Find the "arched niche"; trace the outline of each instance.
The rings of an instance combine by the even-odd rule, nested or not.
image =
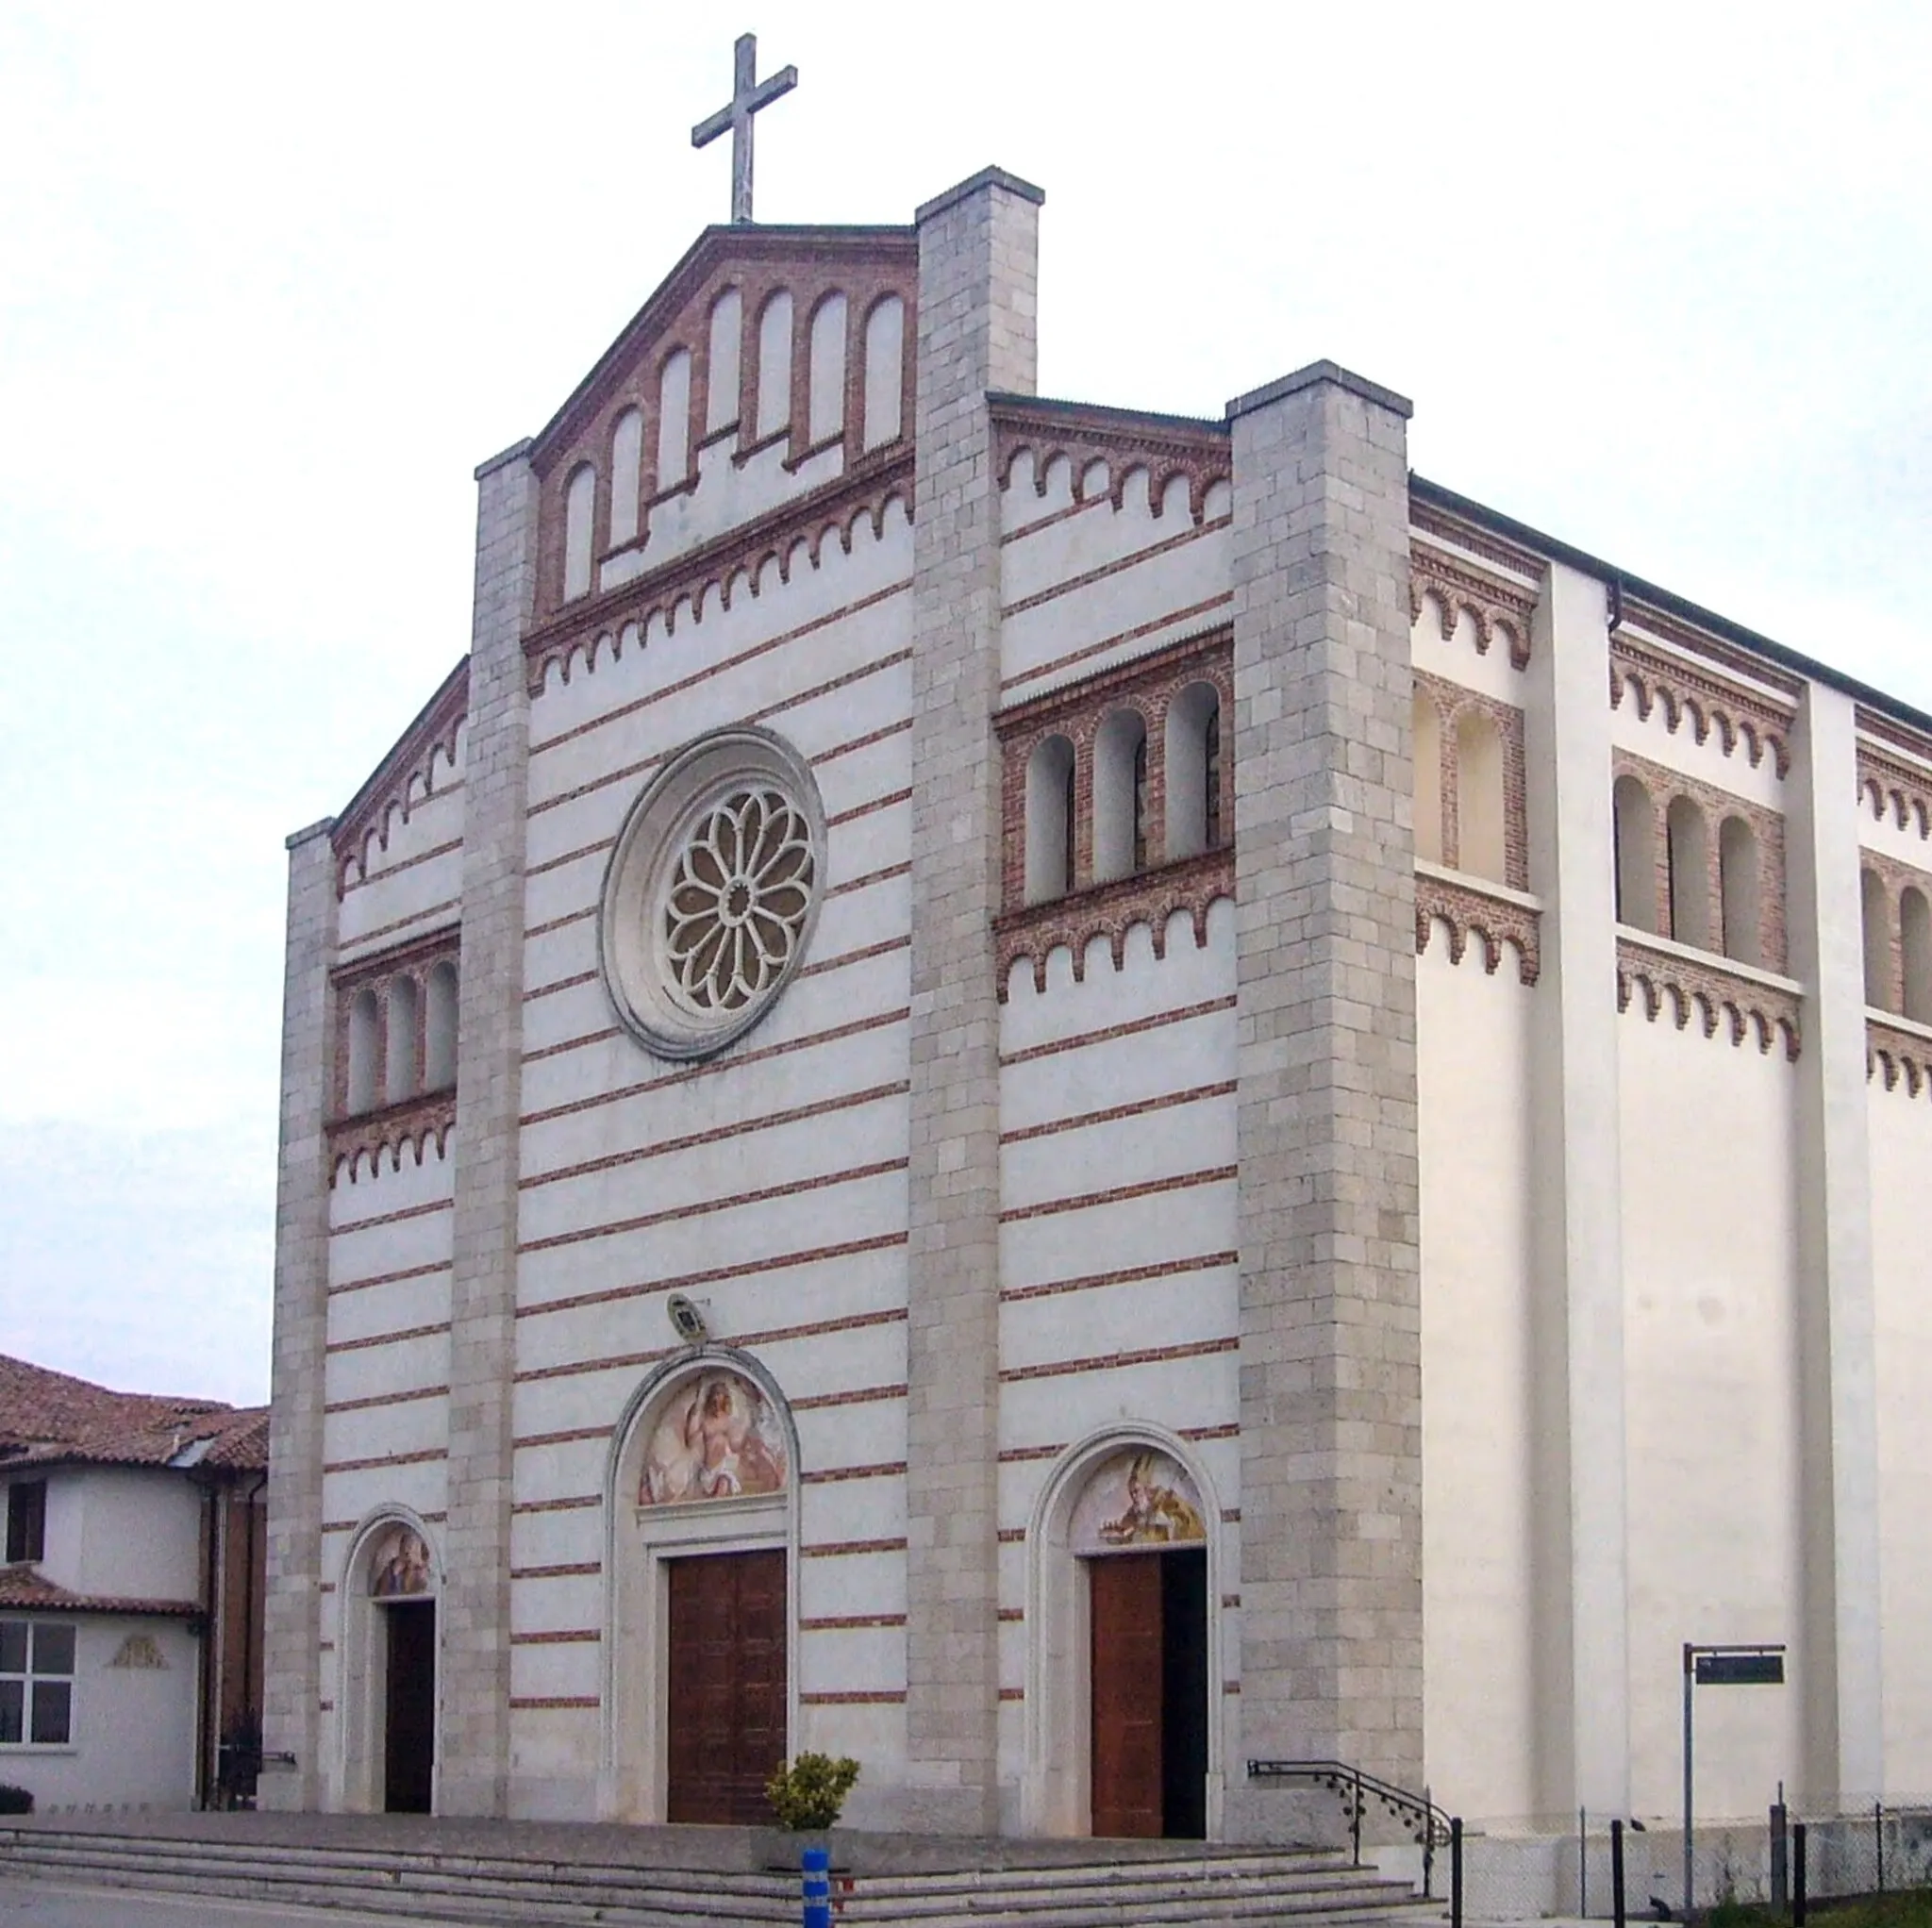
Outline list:
[[[1890,906],[1884,880],[1876,872],[1867,867],[1861,873],[1861,902],[1865,995],[1869,1007],[1892,1011],[1898,1001],[1893,990],[1894,981]]]
[[[1107,714],[1094,738],[1092,854],[1093,876],[1096,883],[1125,877],[1145,867],[1149,828],[1147,802],[1147,734],[1144,720],[1138,709],[1124,706]]]
[[[1414,794],[1413,823],[1416,858],[1440,865],[1444,859],[1441,719],[1436,702],[1424,690],[1417,689],[1412,696],[1412,761]]]
[[[1672,800],[1665,817],[1668,839],[1671,935],[1675,941],[1698,948],[1710,948],[1708,833],[1705,811],[1694,799],[1681,795]]]
[[[608,544],[617,548],[634,541],[639,532],[641,471],[644,419],[639,407],[627,407],[614,424],[611,440],[611,474]]]
[[[389,983],[386,1003],[385,1064],[385,1103],[395,1104],[413,1096],[420,1088],[417,1072],[420,1000],[415,979],[402,973]]]
[[[596,490],[596,474],[591,463],[580,463],[569,476],[565,491],[562,598],[569,602],[588,592],[591,587],[593,542],[592,521]]]
[[[866,316],[864,334],[863,420],[863,447],[868,450],[897,440],[901,435],[904,386],[904,304],[897,295],[886,295],[876,302]]]
[[[1206,1723],[1204,1831],[1208,1839],[1221,1837],[1226,1758],[1220,1603],[1223,1587],[1220,1504],[1206,1471],[1186,1442],[1162,1427],[1131,1421],[1095,1433],[1063,1452],[1041,1488],[1027,1528],[1026,1662],[1022,1831],[1035,1836],[1084,1837],[1092,1831],[1091,1571],[1094,1564],[1124,1553],[1200,1550],[1205,1557],[1205,1654],[1201,1657]]]
[[[1040,903],[1064,895],[1074,886],[1075,869],[1074,747],[1067,737],[1056,734],[1041,740],[1030,753],[1026,769],[1024,886],[1025,903]]]
[[[366,1518],[352,1536],[337,1585],[339,1619],[336,1642],[338,1744],[335,1762],[335,1806],[352,1812],[382,1812],[385,1806],[392,1615],[422,1616],[431,1637],[433,1762],[431,1770],[429,1810],[435,1812],[442,1765],[443,1701],[443,1633],[439,1604],[445,1581],[441,1552],[428,1525],[412,1509],[386,1504]]]
[[[374,1108],[377,1101],[378,1065],[381,1054],[381,1014],[375,988],[365,986],[352,999],[347,1028],[347,1062],[345,1070],[344,1115],[356,1115]]]
[[[1456,731],[1458,868],[1499,884],[1507,882],[1506,778],[1502,737],[1494,719],[1482,709],[1469,707],[1457,718]]]
[[[808,440],[813,446],[839,434],[844,426],[845,398],[847,306],[844,294],[836,291],[825,296],[812,313],[808,347]]]
[[[459,1006],[458,966],[445,959],[435,965],[428,974],[425,1000],[425,1088],[433,1091],[447,1089],[456,1084]]]
[[[786,1562],[787,1754],[800,1733],[797,1636],[798,1441],[791,1409],[777,1384],[756,1359],[732,1348],[708,1344],[665,1362],[640,1383],[616,1425],[606,1478],[606,1593],[601,1798],[604,1818],[639,1822],[663,1822],[669,1787],[669,1565],[681,1557],[780,1551]]]
[[[742,303],[740,290],[736,286],[725,288],[713,305],[709,318],[707,384],[706,434],[719,432],[739,420],[741,404],[741,342],[742,324]]]
[[[1658,913],[1656,868],[1656,814],[1650,793],[1639,778],[1626,774],[1617,779],[1613,793],[1613,827],[1617,920],[1629,927],[1655,934],[1657,930]]]
[[[688,350],[678,348],[664,361],[659,379],[656,490],[660,493],[677,487],[687,480],[690,459],[690,429],[691,357]]]
[[[1761,901],[1757,838],[1751,824],[1740,816],[1726,816],[1720,830],[1720,867],[1724,952],[1728,957],[1751,967],[1762,966]]]
[[[780,289],[770,295],[759,312],[758,344],[757,437],[761,441],[782,429],[791,421],[791,381],[793,307],[791,291]]]
[[[1168,707],[1165,724],[1165,856],[1171,861],[1198,854],[1220,844],[1220,740],[1221,725],[1219,690],[1211,683],[1192,683],[1177,694]]]

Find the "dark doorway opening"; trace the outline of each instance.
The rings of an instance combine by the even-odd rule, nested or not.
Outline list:
[[[676,1558],[667,1563],[669,1607],[667,1734],[668,1820],[732,1824],[769,1824],[773,1820],[764,1787],[787,1754],[787,1575],[784,1551]]]
[[[385,1812],[427,1814],[431,1811],[435,1740],[436,1605],[433,1599],[387,1602],[379,1607],[385,1626]]]
[[[1205,1837],[1208,1719],[1206,1554],[1199,1548],[1159,1553],[1107,1555],[1090,1560],[1090,1680],[1091,1713],[1091,1832],[1097,1837],[1201,1838]]]

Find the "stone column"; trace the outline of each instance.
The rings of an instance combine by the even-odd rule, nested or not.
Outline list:
[[[1884,1790],[1874,1282],[1855,703],[1850,697],[1813,683],[1804,694],[1794,736],[1787,844],[1790,971],[1805,986],[1797,1163],[1800,1255],[1799,1382],[1804,1552],[1801,1647],[1792,1679],[1804,1698],[1805,1794],[1814,1800],[1867,1801]]]
[[[290,856],[275,1270],[264,1654],[264,1749],[294,1756],[294,1772],[265,1771],[260,1782],[260,1805],[283,1811],[318,1808],[324,1792],[319,1732],[324,1428],[328,1256],[329,1176],[326,1122],[330,1103],[332,1003],[329,972],[336,942],[338,902],[335,856],[326,818],[286,839]]]
[[[523,641],[534,605],[538,491],[524,442],[479,468],[478,537],[468,697],[455,1157],[447,1521],[441,1637],[442,1725],[439,1739],[439,1811],[455,1815],[496,1815],[507,1809],[509,1751],[509,1544],[520,1102],[529,696]]]
[[[1537,1607],[1536,1782],[1540,1812],[1628,1813],[1627,1562],[1618,1032],[1610,719],[1607,691],[1607,609],[1602,584],[1553,563],[1534,623],[1525,726],[1531,889],[1542,898],[1541,972],[1532,1014],[1536,1272],[1541,1284],[1534,1324],[1537,1480],[1531,1559]]]
[[[1420,1327],[1407,400],[1324,361],[1228,405],[1232,441],[1241,1300],[1241,1716],[1245,1754],[1339,1758],[1415,1787],[1423,1767]],[[1266,1832],[1281,1803],[1245,1790],[1228,1800],[1230,1834]]]
[[[987,391],[1034,388],[1038,189],[990,169],[919,209],[912,683],[910,1131],[908,1288],[907,1829],[990,1835],[998,1828],[997,1725],[998,1007],[991,922],[998,906],[1000,773],[991,721],[999,686],[999,507]]]

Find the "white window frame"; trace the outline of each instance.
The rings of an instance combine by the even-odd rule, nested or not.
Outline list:
[[[24,1637],[23,1668],[0,1670],[0,1682],[21,1684],[21,1737],[15,1740],[0,1739],[0,1754],[74,1750],[76,1717],[75,1691],[78,1674],[79,1626],[76,1621],[8,1615],[0,1625],[21,1627]],[[65,1736],[57,1741],[32,1739],[36,1682],[62,1683],[67,1688],[67,1717]],[[65,1630],[74,1643],[69,1668],[61,1671],[36,1670],[40,1629]]]

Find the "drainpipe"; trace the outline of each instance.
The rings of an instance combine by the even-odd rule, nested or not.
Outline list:
[[[210,1804],[210,1736],[219,1721],[209,1704],[216,1689],[214,1653],[217,1626],[216,1607],[218,1582],[218,1489],[213,1483],[190,1473],[203,1488],[204,1576],[198,1661],[198,1687],[195,1747],[195,1807],[204,1810]]]

